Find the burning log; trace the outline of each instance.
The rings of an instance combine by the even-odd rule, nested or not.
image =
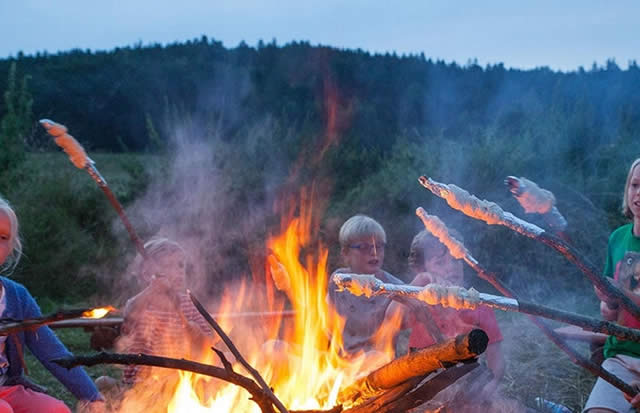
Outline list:
[[[64,151],[69,156],[70,160],[77,168],[86,170],[107,197],[121,219],[126,229],[138,252],[143,257],[147,256],[142,243],[131,223],[125,213],[123,208],[96,167],[94,161],[88,157],[83,147],[77,142],[73,136],[69,135],[65,126],[52,121],[48,119],[41,119],[39,122],[54,139],[56,144],[61,147]]]
[[[363,295],[368,298],[383,295],[393,299],[397,297],[409,298],[427,305],[439,305],[459,309],[474,309],[481,305],[505,311],[518,312],[563,322],[581,327],[585,330],[612,335],[624,340],[640,342],[640,330],[629,328],[613,323],[520,300],[488,294],[480,293],[473,289],[467,289],[455,286],[447,287],[436,284],[430,284],[423,287],[385,283],[371,275],[353,274],[334,274],[333,281],[340,289],[345,289],[355,295]]]
[[[455,258],[462,259],[477,273],[479,277],[487,281],[495,288],[504,295],[511,298],[517,299],[517,295],[500,281],[495,275],[485,270],[479,263],[458,240],[450,236],[446,226],[437,217],[429,215],[422,208],[418,208],[416,212],[423,222],[427,230],[435,229],[433,233],[448,249],[450,244],[456,248],[450,250]],[[631,398],[638,393],[633,387],[621,380],[616,376],[603,369],[600,365],[594,363],[582,356],[571,347],[553,330],[545,323],[536,317],[529,315],[530,320],[543,331],[544,334],[555,344],[567,354],[571,361],[606,381],[626,394]],[[465,251],[460,257],[460,251]],[[425,177],[421,177],[421,184],[423,179]]]
[[[439,344],[416,351],[396,359],[365,376],[341,391],[338,397],[338,402],[351,404],[361,402],[382,392],[393,388],[415,377],[423,376],[445,366],[472,359],[485,351],[488,344],[488,337],[484,331],[479,329],[475,329],[467,334],[463,334]]]
[[[463,377],[470,375],[474,376],[469,378],[474,381],[478,376],[475,369],[481,370],[487,370],[482,368],[478,369],[481,365],[474,361],[469,363],[456,366],[445,369],[434,377],[425,381],[424,377],[417,377],[401,384],[378,397],[367,401],[357,406],[345,410],[344,413],[381,413],[404,412],[419,406],[432,399],[437,394]]]
[[[188,294],[194,306],[221,338],[234,356],[256,380],[260,385],[262,389],[276,407],[283,413],[288,413],[287,409],[275,395],[269,386],[257,371],[246,361],[237,348],[223,330],[191,292],[192,291],[188,291]],[[223,361],[225,360],[220,352],[216,351]]]
[[[40,327],[64,320],[83,318],[89,319],[105,317],[110,311],[114,310],[112,306],[92,309],[80,309],[60,310],[49,315],[38,318],[18,320],[7,318],[0,319],[0,336],[4,336],[26,330],[35,330]]]
[[[516,217],[512,214],[504,211],[501,207],[494,203],[486,200],[480,200],[466,191],[454,185],[443,184],[421,175],[419,182],[426,188],[436,195],[444,199],[452,208],[460,211],[468,216],[485,222],[490,225],[503,225],[523,235],[541,242],[558,251],[583,272],[599,290],[612,299],[620,302],[621,306],[628,311],[635,317],[640,319],[640,307],[618,289],[604,276],[598,272],[593,264],[579,254],[576,250],[561,239],[551,234],[539,227]]]

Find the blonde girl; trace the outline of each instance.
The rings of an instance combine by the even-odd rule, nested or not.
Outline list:
[[[71,355],[49,327],[44,326],[34,331],[24,331],[0,337],[0,413],[23,412],[70,412],[69,408],[61,401],[43,393],[41,388],[24,377],[24,368],[23,350],[25,345],[33,354],[70,392],[76,396],[89,411],[98,412],[104,410],[102,397],[89,377],[82,368],[78,367],[68,370],[55,364],[50,360]],[[3,274],[8,274],[16,267],[22,253],[22,246],[19,235],[19,226],[17,216],[8,202],[0,195],[0,268]],[[20,320],[41,317],[41,312],[34,299],[24,286],[0,275],[0,317]]]

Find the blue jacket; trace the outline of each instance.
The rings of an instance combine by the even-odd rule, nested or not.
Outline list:
[[[9,369],[7,373],[9,378],[23,375],[23,362],[21,357],[25,344],[36,358],[78,399],[92,401],[101,399],[101,396],[91,379],[80,366],[69,370],[49,361],[51,360],[72,355],[49,327],[45,326],[33,331],[25,331],[9,335],[6,341],[6,351],[9,364]],[[2,317],[20,320],[41,317],[41,311],[35,300],[24,286],[16,282],[0,276],[0,281],[4,287],[6,298],[6,309]]]

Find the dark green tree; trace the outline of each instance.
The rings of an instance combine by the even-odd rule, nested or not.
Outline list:
[[[25,139],[31,128],[32,118],[32,108],[33,100],[28,90],[29,75],[25,75],[22,80],[19,87],[17,83],[17,74],[16,63],[14,62],[10,65],[7,89],[4,94],[4,100],[5,112],[0,121],[0,165],[2,165],[2,169],[0,173],[10,170],[22,162],[25,158]]]

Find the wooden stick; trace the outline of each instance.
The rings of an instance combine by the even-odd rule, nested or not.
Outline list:
[[[98,185],[114,208],[121,219],[126,229],[138,252],[143,257],[147,257],[143,244],[125,213],[123,208],[96,167],[94,161],[89,158],[84,149],[75,138],[67,133],[67,128],[63,125],[52,121],[48,119],[41,119],[39,122],[54,139],[57,145],[61,147],[69,157],[71,162],[78,168],[86,170],[91,177]]]
[[[601,378],[620,390],[631,398],[638,393],[634,388],[606,370],[582,356],[544,322],[538,318],[528,314],[531,321],[555,344],[565,352],[571,361],[587,370],[596,376]],[[495,288],[504,295],[511,298],[517,299],[517,295],[508,287],[503,284],[495,274],[486,271],[479,263],[458,240],[449,235],[443,222],[437,219],[446,231],[439,230],[433,234],[448,248],[451,245],[456,246],[449,250],[455,258],[463,259],[478,275],[479,277],[488,282]],[[431,220],[434,216],[427,215],[422,208],[418,208],[417,214],[423,221],[427,230],[431,227],[426,223]]]
[[[4,318],[6,319],[0,319],[0,336],[4,336],[26,330],[35,330],[40,327],[64,320],[77,319],[77,318],[86,317],[88,312],[92,310],[91,308],[85,308],[83,309],[78,309],[60,310],[49,315],[38,318],[19,320]]]
[[[355,295],[363,295],[369,298],[375,296],[384,296],[394,299],[398,297],[405,299],[411,299],[424,305],[441,305],[445,307],[460,309],[473,309],[479,306],[486,306],[504,311],[518,312],[542,317],[581,327],[585,330],[612,335],[624,340],[640,342],[640,330],[629,328],[607,321],[597,319],[520,300],[483,293],[455,286],[447,287],[436,284],[430,284],[423,287],[385,283],[371,275],[353,274],[346,274],[334,274],[332,280],[339,288],[347,290]]]
[[[442,343],[418,350],[396,359],[363,377],[341,391],[338,397],[339,403],[358,403],[383,391],[391,389],[412,378],[425,375],[445,366],[445,364],[454,364],[458,362],[474,358],[485,351],[488,344],[487,334],[483,330],[475,329],[468,333],[459,335]]]
[[[443,184],[421,175],[419,182],[434,194],[446,200],[451,207],[462,212],[468,216],[485,222],[490,225],[501,225],[530,238],[537,240],[551,247],[562,254],[566,259],[578,267],[591,281],[596,287],[609,297],[618,302],[636,318],[640,320],[640,306],[636,305],[633,301],[617,288],[603,275],[596,270],[595,266],[572,247],[561,239],[536,226],[521,219],[508,212],[503,211],[501,207],[494,203],[484,200],[480,200],[466,191],[454,185]]]
[[[183,370],[216,378],[240,386],[249,392],[252,397],[251,399],[259,405],[263,413],[275,413],[270,396],[251,379],[237,373],[230,369],[207,365],[192,361],[182,359],[180,360],[170,358],[140,354],[118,354],[102,352],[97,354],[89,356],[76,356],[51,360],[56,364],[69,369],[79,365],[90,366],[101,364],[143,365]]]
[[[123,317],[106,317],[101,319],[74,319],[55,321],[50,324],[49,323],[49,327],[54,329],[63,328],[77,328],[92,329],[100,327],[117,327],[121,325],[123,321]]]
[[[276,413],[271,397],[256,383],[251,379],[235,372],[225,357],[223,353],[214,349],[221,358],[224,368],[204,364],[193,361],[141,354],[122,354],[101,352],[93,355],[68,357],[51,360],[55,363],[68,369],[78,366],[93,366],[103,364],[136,365],[142,365],[187,371],[215,378],[241,387],[251,394],[251,398],[261,409],[263,413]],[[329,410],[307,410],[303,411],[293,410],[289,413],[339,413],[343,410],[341,406],[337,406]]]
[[[247,362],[233,343],[223,330],[191,292],[192,291],[188,291],[188,295],[196,308],[205,319],[221,338],[234,356],[256,380],[260,385],[264,391],[270,398],[273,403],[281,413],[288,413],[286,408],[276,396],[257,370],[256,370]]]

